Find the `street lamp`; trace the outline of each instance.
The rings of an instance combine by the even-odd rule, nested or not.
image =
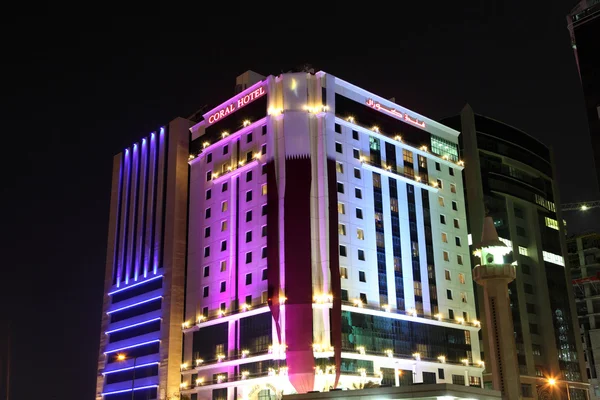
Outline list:
[[[547,381],[548,385],[552,387],[558,386],[558,381],[554,378],[551,377],[547,379]],[[570,400],[571,400],[568,382],[565,382],[565,384],[567,395],[567,399]]]
[[[131,394],[131,399],[134,400],[134,396],[135,392],[134,393],[135,375],[136,371],[135,371],[137,360],[137,356],[133,358],[133,367],[132,369],[133,373],[131,390],[132,396]],[[117,359],[118,361],[122,361],[126,360],[126,355],[122,353],[118,354],[117,355]]]

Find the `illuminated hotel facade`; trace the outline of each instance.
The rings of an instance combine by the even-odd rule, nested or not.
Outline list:
[[[463,166],[458,153],[458,132],[327,73],[298,72],[265,77],[249,72],[237,79],[242,92],[192,121],[177,119],[178,129],[165,129],[164,192],[167,202],[163,205],[161,247],[150,247],[160,254],[147,264],[144,251],[136,247],[149,225],[129,224],[135,233],[109,235],[106,292],[97,395],[110,400],[131,399],[132,388],[137,399],[169,398],[177,393],[188,399],[271,399],[278,395],[339,388],[352,389],[373,382],[396,387],[416,383],[446,383],[482,387],[482,370],[471,272],[462,176]],[[123,192],[149,195],[148,169],[126,167],[148,139],[115,157],[112,210],[123,210]],[[111,211],[111,232],[121,232],[116,228],[131,214]],[[133,368],[133,356],[144,353],[137,361],[145,366]],[[118,322],[110,319],[119,312]]]

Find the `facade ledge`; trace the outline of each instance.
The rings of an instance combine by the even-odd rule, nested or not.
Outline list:
[[[200,328],[219,324],[233,320],[260,314],[270,312],[268,305],[262,304],[256,308],[252,308],[245,311],[241,310],[237,312],[230,314],[226,314],[209,319],[202,319],[192,326],[188,323],[183,323],[183,332],[186,333],[197,331]]]
[[[161,288],[153,291],[147,292],[129,299],[112,304],[107,308],[107,314],[110,314],[142,303],[151,301],[162,297],[163,289]]]
[[[134,347],[148,343],[160,340],[161,331],[157,331],[142,335],[111,343],[107,345],[104,352],[109,353],[132,347]]]
[[[385,169],[375,165],[363,160],[362,162],[362,166],[364,169],[379,173],[382,175],[400,180],[418,187],[437,193],[439,190],[437,187],[420,181],[417,177],[409,177],[397,171],[394,171],[390,169]]]

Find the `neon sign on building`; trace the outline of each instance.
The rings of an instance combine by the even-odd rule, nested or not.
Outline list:
[[[239,97],[230,103],[222,106],[208,117],[209,124],[212,124],[222,119],[243,107],[266,94],[265,88],[262,86],[244,95]]]
[[[416,118],[412,118],[406,113],[404,113],[393,108],[389,108],[369,98],[366,102],[367,105],[377,110],[388,114],[394,117],[417,126],[424,129],[426,125],[425,121],[421,121]]]

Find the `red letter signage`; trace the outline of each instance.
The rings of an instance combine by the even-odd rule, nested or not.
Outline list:
[[[425,121],[420,121],[416,118],[412,118],[406,113],[401,112],[393,108],[388,108],[375,101],[369,98],[366,102],[367,105],[379,111],[386,113],[395,117],[405,122],[410,123],[424,129],[425,127]]]

